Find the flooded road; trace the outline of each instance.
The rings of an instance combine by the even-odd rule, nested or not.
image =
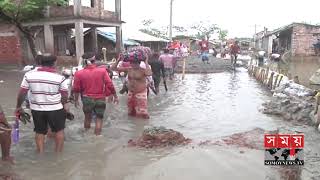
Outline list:
[[[250,77],[245,69],[240,68],[235,72],[229,72],[210,74],[189,74],[182,82],[181,76],[177,74],[177,80],[173,82],[168,82],[169,91],[165,94],[162,86],[160,95],[156,96],[152,95],[149,101],[149,108],[151,119],[147,121],[127,117],[126,96],[120,96],[120,104],[116,106],[108,105],[103,131],[103,137],[95,137],[92,132],[83,132],[83,115],[80,109],[72,108],[76,121],[67,121],[65,149],[63,154],[57,155],[53,153],[53,140],[48,140],[46,144],[46,153],[40,156],[35,153],[34,133],[32,124],[22,125],[20,143],[12,146],[12,153],[16,160],[16,165],[10,167],[0,164],[0,173],[11,172],[26,180],[138,180],[148,180],[155,179],[159,180],[194,179],[208,180],[217,179],[244,179],[249,180],[270,179],[287,179],[286,171],[263,166],[264,151],[242,147],[209,145],[200,147],[196,145],[201,141],[210,140],[217,140],[233,134],[247,132],[257,128],[263,129],[267,131],[278,130],[283,133],[294,132],[300,132],[305,133],[305,166],[300,171],[295,171],[296,179],[320,179],[320,134],[312,127],[286,122],[278,118],[265,115],[259,111],[263,102],[270,99],[271,93],[265,89],[254,79]],[[185,147],[165,148],[148,150],[136,148],[126,147],[128,140],[140,136],[145,126],[164,126],[181,132],[186,137],[193,139],[193,143]],[[0,80],[4,81],[0,86],[0,101],[8,117],[13,114],[17,94],[23,73],[12,71],[0,71]],[[121,83],[115,79],[118,91]],[[259,138],[252,135],[251,140]]]

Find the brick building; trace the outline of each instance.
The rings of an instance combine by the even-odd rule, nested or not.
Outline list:
[[[37,51],[53,53],[58,56],[58,59],[72,61],[72,64],[76,64],[81,62],[81,57],[84,52],[84,44],[90,44],[93,49],[98,48],[97,35],[96,27],[116,27],[116,47],[117,51],[120,51],[122,44],[122,30],[121,9],[121,0],[114,0],[115,8],[114,6],[115,11],[111,11],[105,10],[104,0],[90,0],[86,1],[76,0],[68,0],[69,4],[66,6],[51,6],[47,7],[43,17],[37,21],[23,23],[24,26],[31,27],[36,36],[36,41],[35,43]],[[33,58],[27,42],[25,38],[21,38],[17,30],[11,26],[2,24],[0,27],[0,46],[5,48],[1,48],[0,53],[0,63],[16,63],[23,60],[27,61]],[[84,42],[83,28],[92,28],[90,42]],[[71,41],[72,29],[74,29],[75,46],[73,46]],[[74,52],[74,57],[70,56],[68,52]]]
[[[256,40],[256,45],[260,45],[259,49],[265,50],[269,54],[274,53],[278,53],[282,54],[285,52],[291,51],[291,56],[311,56],[315,54],[313,43],[314,45],[320,37],[320,26],[313,25],[301,23],[292,23],[292,24],[282,27],[270,32],[263,33],[263,35],[259,34],[256,35],[257,39]]]
[[[20,40],[19,34],[17,30],[14,26],[10,25],[2,25],[4,26],[0,26],[0,63],[5,64],[12,64],[12,63],[16,64],[20,64],[22,59],[22,54]]]

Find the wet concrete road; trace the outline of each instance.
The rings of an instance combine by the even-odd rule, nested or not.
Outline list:
[[[291,175],[297,175],[292,179],[320,179],[320,150],[320,135],[313,127],[287,122],[275,117],[266,116],[259,111],[261,104],[269,99],[271,94],[249,76],[246,70],[240,68],[235,72],[228,72],[212,74],[199,74],[187,75],[185,80],[181,81],[181,76],[177,75],[177,80],[173,82],[168,82],[169,93],[164,93],[164,89],[159,96],[151,96],[149,101],[151,120],[145,121],[127,117],[126,96],[120,96],[120,104],[116,106],[108,105],[103,132],[103,137],[95,137],[92,132],[84,132],[82,128],[83,116],[79,109],[72,109],[77,119],[72,122],[67,122],[65,150],[63,154],[57,156],[53,152],[53,142],[49,139],[46,144],[46,153],[42,156],[36,155],[34,141],[33,124],[22,126],[20,144],[13,145],[12,152],[16,159],[16,165],[7,168],[4,164],[0,164],[0,174],[10,172],[15,173],[23,179],[44,180],[66,179],[71,180],[89,180],[93,179],[102,180],[106,179],[115,180],[137,180],[164,179],[168,180],[181,179],[250,179],[254,180],[263,179],[285,179]],[[237,147],[236,143],[230,146],[222,146],[210,145],[198,147],[199,141],[212,140],[218,140],[236,133],[243,133],[259,128],[269,131],[279,129],[280,133],[300,132],[305,133],[306,142],[305,155],[305,166],[299,170],[282,169],[266,167],[263,164],[264,152],[260,149],[251,149],[244,147]],[[180,131],[187,137],[193,139],[191,146],[148,150],[126,147],[127,141],[140,135],[144,127],[151,125],[160,125]],[[0,71],[0,80],[4,81],[0,86],[0,101],[8,116],[13,114],[18,89],[23,73],[15,71]],[[259,135],[249,133],[248,139],[254,141]],[[118,90],[121,82],[115,80]]]

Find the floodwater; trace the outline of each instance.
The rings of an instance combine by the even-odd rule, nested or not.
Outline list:
[[[317,90],[320,88],[320,86],[314,85],[310,85],[310,81],[309,80],[312,75],[320,68],[320,57],[314,56],[310,56],[308,57],[291,57],[288,61],[288,63],[280,63],[279,67],[280,69],[281,70],[287,74],[290,74],[293,79],[294,76],[298,76],[300,84],[301,84],[310,88]]]
[[[292,59],[289,64],[289,71],[293,76],[291,77],[298,76],[299,78],[300,83],[311,88],[318,89],[319,89],[319,86],[311,85],[310,86],[309,80],[312,75],[320,68],[320,58],[315,56],[316,57],[296,57]]]
[[[83,117],[81,110],[72,108],[76,121],[67,121],[65,148],[63,153],[58,155],[53,152],[53,140],[47,140],[45,154],[40,156],[35,153],[34,133],[32,124],[22,126],[20,132],[20,143],[12,146],[12,153],[15,157],[17,163],[13,166],[8,166],[0,163],[0,174],[12,173],[24,180],[151,180],[177,180],[182,179],[186,180],[239,179],[250,180],[269,179],[291,179],[320,179],[319,157],[320,143],[320,137],[315,128],[299,124],[293,124],[280,119],[262,114],[259,110],[262,103],[270,99],[271,93],[262,87],[257,81],[250,77],[245,69],[240,68],[233,72],[229,72],[210,74],[188,74],[183,81],[178,74],[176,80],[168,83],[169,92],[165,93],[163,87],[160,95],[156,96],[152,95],[149,101],[150,120],[141,120],[127,117],[126,97],[121,95],[119,106],[108,105],[104,122],[103,137],[95,137],[92,131],[84,132],[82,127]],[[230,146],[218,146],[210,145],[201,147],[197,145],[200,141],[220,139],[230,135],[249,131],[258,128],[270,131],[278,129],[282,132],[300,132],[305,133],[306,142],[305,146],[305,166],[301,169],[297,170],[269,168],[263,165],[264,151]],[[128,140],[140,136],[145,126],[163,126],[174,129],[183,133],[185,137],[193,139],[193,143],[189,146],[146,150],[127,146]],[[4,81],[0,86],[0,101],[8,117],[13,114],[18,89],[23,73],[16,71],[0,71],[0,80]],[[121,83],[115,79],[118,91]],[[294,178],[287,178],[293,174]],[[250,137],[254,139],[259,137]]]

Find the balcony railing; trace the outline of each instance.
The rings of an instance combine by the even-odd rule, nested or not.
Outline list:
[[[110,21],[118,21],[117,14],[118,13],[110,11],[101,9],[88,7],[82,6],[80,16],[84,18],[97,19],[105,20]],[[70,6],[50,6],[49,9],[49,18],[55,18],[68,17],[70,18],[75,17],[74,10],[74,6],[72,5]]]

